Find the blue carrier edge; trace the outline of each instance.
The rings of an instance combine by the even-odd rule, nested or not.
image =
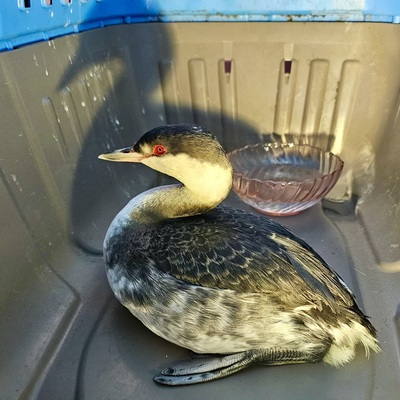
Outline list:
[[[369,22],[400,23],[400,0],[313,0],[309,1],[287,0],[185,0],[5,0],[0,6],[0,51],[11,50],[28,44],[51,39],[61,36],[116,24],[147,22],[192,22],[215,21],[240,21],[244,22],[257,21],[282,22]]]

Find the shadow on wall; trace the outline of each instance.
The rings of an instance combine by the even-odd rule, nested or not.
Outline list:
[[[235,73],[235,62],[225,64],[223,52],[210,57],[210,50],[200,46],[189,47],[186,42],[175,43],[171,33],[173,28],[170,24],[156,23],[137,23],[137,24],[113,26],[81,33],[77,48],[71,48],[71,65],[59,81],[58,91],[68,88],[75,99],[75,104],[81,105],[80,115],[86,122],[85,137],[75,173],[71,202],[71,231],[76,242],[101,251],[101,244],[106,230],[114,215],[135,195],[151,187],[171,181],[143,166],[102,162],[96,158],[99,154],[131,145],[147,130],[166,123],[193,122],[202,125],[217,136],[227,151],[261,141],[286,141],[316,145],[330,150],[333,142],[333,135],[260,134],[255,127],[238,117],[237,107],[232,106],[240,95],[230,84],[229,73]],[[207,98],[214,93],[221,100],[218,108],[211,109]],[[180,89],[184,86],[189,89],[185,99]],[[211,87],[211,82],[217,82],[216,87]],[[185,51],[177,52],[178,46]],[[227,33],[224,38],[231,39]]]
[[[164,101],[163,90],[173,84],[169,69],[174,65],[174,48],[167,24],[140,23],[131,25],[112,26],[79,34],[79,44],[76,50],[71,48],[71,65],[59,81],[58,90],[68,89],[75,98],[75,103],[83,107],[82,115],[89,120],[85,138],[76,168],[71,199],[71,232],[76,242],[86,248],[99,252],[105,232],[114,215],[135,195],[151,187],[170,181],[144,166],[104,162],[97,159],[99,154],[133,144],[144,132],[157,126],[168,123],[191,122],[203,125],[219,138],[227,150],[259,141],[255,129],[244,122],[232,117],[223,115],[220,110],[206,110],[179,103],[171,104]],[[179,76],[178,80],[187,78]]]

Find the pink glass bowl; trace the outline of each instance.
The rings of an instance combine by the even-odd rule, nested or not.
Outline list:
[[[336,183],[343,168],[343,161],[337,156],[329,152],[312,146],[286,143],[253,144],[227,154],[234,169],[233,184],[233,189],[244,202],[252,206],[258,211],[269,215],[280,216],[294,215],[312,206],[322,199],[332,188]]]

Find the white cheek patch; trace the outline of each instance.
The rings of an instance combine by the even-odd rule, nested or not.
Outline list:
[[[184,180],[189,180],[193,174],[195,169],[193,163],[196,163],[196,160],[186,154],[181,153],[176,155],[166,153],[161,156],[152,156],[144,159],[142,163],[157,171],[174,177],[181,181]]]
[[[174,176],[176,173],[177,165],[175,158],[176,156],[170,154],[166,154],[161,156],[150,156],[142,160],[142,163],[155,170],[168,175]],[[150,149],[150,153],[152,152]],[[151,146],[146,145],[149,147]]]
[[[155,170],[173,177],[177,179],[185,185],[189,190],[197,195],[199,199],[205,196],[212,201],[217,201],[226,196],[230,189],[232,181],[232,171],[220,165],[206,162],[198,160],[184,153],[180,153],[175,155],[169,154],[145,158],[142,163]]]

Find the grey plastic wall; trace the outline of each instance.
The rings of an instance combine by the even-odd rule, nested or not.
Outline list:
[[[400,175],[399,148],[400,27],[396,25],[341,23],[176,23],[114,26],[65,37],[0,54],[0,257],[0,399],[205,399],[265,399],[297,398],[302,399],[396,399],[400,389],[399,351],[400,235],[399,227]],[[355,361],[339,370],[322,365],[306,365],[253,368],[223,380],[185,388],[164,388],[153,383],[152,376],[178,358],[187,358],[187,352],[151,334],[114,299],[107,284],[100,252],[105,230],[115,214],[133,195],[167,180],[144,167],[100,162],[96,156],[110,149],[128,146],[153,126],[176,122],[194,122],[206,126],[218,136],[227,150],[263,140],[291,140],[315,144],[340,154],[346,164],[343,176],[327,201],[297,216],[278,219],[308,241],[347,281],[377,328],[383,352],[367,361],[360,352]],[[284,72],[284,60],[292,62],[289,77]],[[228,201],[239,207],[244,207],[233,194]]]

